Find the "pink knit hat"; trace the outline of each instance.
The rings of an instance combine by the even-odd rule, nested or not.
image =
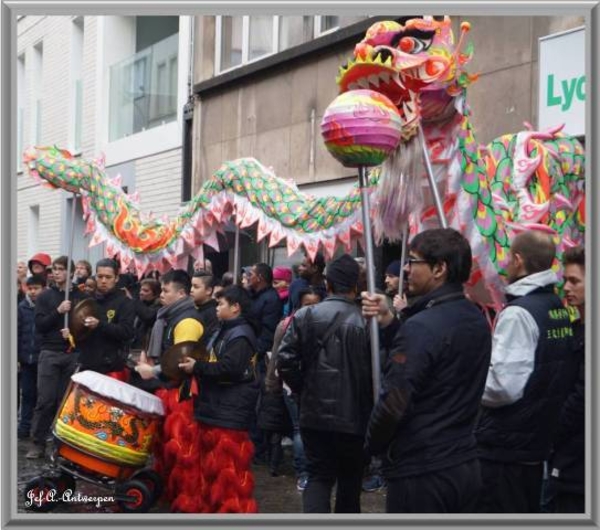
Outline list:
[[[287,281],[289,284],[292,280],[292,271],[289,267],[278,266],[273,269],[273,280],[280,280]]]

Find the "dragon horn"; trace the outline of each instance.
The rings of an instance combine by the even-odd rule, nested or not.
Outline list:
[[[461,28],[460,26],[461,31],[460,35],[459,40],[455,48],[455,56],[459,56],[458,55],[462,46],[464,42],[464,39],[466,35],[470,30],[471,29],[471,25],[469,22],[465,21],[461,23]]]

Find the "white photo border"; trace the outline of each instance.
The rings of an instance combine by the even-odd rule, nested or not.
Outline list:
[[[598,27],[600,20],[599,0],[575,1],[529,0],[481,1],[477,0],[447,1],[357,1],[353,0],[303,1],[155,1],[151,0],[105,1],[2,1],[0,5],[0,39],[2,82],[0,115],[1,133],[0,141],[1,159],[0,229],[1,233],[2,279],[0,283],[1,365],[1,404],[2,426],[0,472],[1,488],[0,514],[2,527],[36,528],[42,526],[118,528],[123,527],[200,526],[204,528],[276,527],[281,528],[305,527],[320,528],[342,527],[365,528],[392,526],[431,528],[454,526],[505,528],[529,527],[548,528],[598,527],[598,387],[598,311],[599,288],[594,265],[598,263],[597,233],[598,229],[598,192],[595,181],[599,174],[596,153],[600,152],[597,130],[599,121],[598,106]],[[294,15],[307,14],[335,15],[342,14],[364,14],[366,9],[369,13],[396,16],[418,14],[540,16],[578,15],[585,17],[587,55],[586,60],[587,114],[586,133],[587,217],[586,230],[588,311],[593,323],[586,325],[586,401],[586,425],[591,427],[586,446],[586,459],[590,473],[586,487],[588,512],[584,515],[541,514],[528,516],[500,515],[491,516],[473,515],[332,514],[320,516],[297,514],[216,515],[192,514],[17,514],[17,451],[15,394],[16,384],[16,327],[14,267],[16,259],[16,183],[15,135],[16,125],[16,28],[18,15],[129,15],[270,14]]]

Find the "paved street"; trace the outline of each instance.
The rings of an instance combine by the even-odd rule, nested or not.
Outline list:
[[[297,491],[291,461],[291,447],[285,447],[285,460],[281,467],[281,474],[277,477],[271,477],[266,466],[254,466],[253,470],[256,483],[255,494],[261,513],[302,513],[301,493]],[[37,476],[51,473],[52,469],[49,463],[36,460],[27,460],[25,455],[30,446],[30,442],[20,440],[18,450],[18,467],[19,513],[27,513],[24,503],[24,487],[33,478]],[[65,504],[58,505],[49,513],[111,513],[118,512],[119,508],[113,504],[104,504],[99,507],[89,504]],[[377,492],[362,494],[362,508],[364,513],[383,513],[385,502],[385,490]],[[78,480],[76,492],[92,497],[105,496],[110,495],[110,490]],[[169,513],[168,506],[163,503],[158,503],[150,511],[156,513]]]

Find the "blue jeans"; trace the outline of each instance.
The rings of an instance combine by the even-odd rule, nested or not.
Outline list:
[[[302,438],[300,433],[299,420],[299,413],[297,404],[291,396],[284,391],[283,394],[285,405],[288,411],[289,416],[292,422],[293,428],[293,435],[292,439],[293,443],[293,466],[298,478],[307,474],[306,465],[306,460]]]

